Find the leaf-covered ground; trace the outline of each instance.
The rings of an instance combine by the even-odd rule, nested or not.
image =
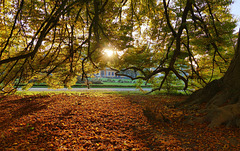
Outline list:
[[[207,124],[192,123],[186,122],[185,117],[190,115],[195,116],[200,116],[200,114],[194,110],[182,110],[173,108],[172,104],[177,101],[184,99],[184,97],[176,96],[153,96],[131,95],[95,94],[86,94],[77,95],[55,94],[42,95],[22,96],[13,95],[0,98],[0,150],[240,150],[239,129],[222,127],[213,129],[207,128]],[[162,120],[158,117],[151,120],[151,117],[146,118],[146,108],[151,108],[160,115],[166,117],[167,121]]]

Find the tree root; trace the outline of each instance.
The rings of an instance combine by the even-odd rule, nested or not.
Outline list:
[[[206,121],[210,122],[209,127],[216,127],[221,125],[222,124],[226,124],[228,126],[235,126],[240,127],[240,118],[239,120],[240,114],[240,103],[235,103],[237,104],[232,104],[221,107],[214,109],[213,109],[209,111],[205,118]]]
[[[196,91],[188,98],[184,101],[177,104],[175,104],[175,108],[176,107],[183,105],[188,105],[190,106],[196,104],[200,104],[205,103],[214,97],[216,94],[222,90],[222,86],[223,84],[222,79],[217,79],[219,80],[215,80],[210,83],[203,88]]]
[[[236,126],[240,128],[240,94],[239,90],[228,88],[224,86],[222,80],[220,79],[221,80],[216,80],[212,82],[204,88],[197,91],[191,95],[188,99],[177,105],[177,107],[183,106],[187,108],[191,108],[196,104],[202,104],[204,103],[206,105],[204,109],[200,109],[202,110],[206,110],[203,112],[207,113],[202,118],[198,118],[200,117],[194,119],[195,122],[207,122],[209,123],[209,127],[215,127],[219,126],[223,124],[227,126]]]

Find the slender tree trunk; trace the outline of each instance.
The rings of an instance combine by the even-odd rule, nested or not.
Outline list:
[[[240,127],[240,31],[239,33],[237,47],[236,46],[235,54],[227,71],[224,76],[220,79],[212,81],[212,82],[207,85],[202,89],[198,90],[191,95],[188,99],[181,103],[182,104],[188,105],[188,108],[190,105],[206,103],[206,116],[202,117],[200,121],[210,122],[209,126],[212,127],[218,126],[222,124],[226,124],[228,126],[232,126],[232,125]]]

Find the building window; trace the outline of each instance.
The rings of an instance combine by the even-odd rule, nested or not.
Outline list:
[[[112,72],[112,76],[114,76],[114,72]]]
[[[104,77],[104,71],[102,69],[101,73],[101,77]]]
[[[109,71],[108,73],[109,77],[111,73]]]

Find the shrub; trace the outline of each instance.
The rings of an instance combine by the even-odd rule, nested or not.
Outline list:
[[[103,82],[99,79],[91,79],[92,84],[103,84]]]

